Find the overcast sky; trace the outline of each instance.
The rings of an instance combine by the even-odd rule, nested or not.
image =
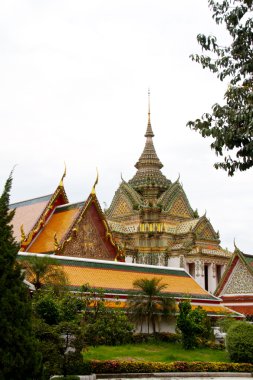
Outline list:
[[[188,58],[190,54],[201,52],[195,38],[198,33],[215,34],[224,42],[227,38],[223,27],[217,27],[212,18],[206,0],[183,0],[179,1],[147,0],[1,0],[0,5],[0,120],[1,130],[0,183],[1,189],[13,166],[17,165],[15,169],[11,201],[15,202],[52,193],[58,184],[64,169],[64,160],[67,165],[65,188],[71,202],[83,200],[88,196],[96,177],[96,166],[99,171],[98,197],[102,207],[109,206],[113,196],[121,180],[121,173],[127,182],[135,173],[134,165],[142,152],[145,141],[144,137],[147,121],[147,90],[151,88],[151,120],[154,133],[154,144],[158,155],[164,166],[163,173],[174,182],[180,172],[180,179],[193,209],[198,209],[200,216],[206,212],[215,230],[219,230],[223,247],[233,250],[233,239],[244,253],[253,253],[252,217],[253,213],[252,194],[253,181],[252,170],[228,178],[226,173],[212,168],[217,156],[209,148],[210,142],[186,127],[186,123],[209,111],[215,102],[221,102],[226,85]]]

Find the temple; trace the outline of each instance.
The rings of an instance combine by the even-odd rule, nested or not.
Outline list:
[[[145,135],[146,140],[143,152],[135,165],[137,171],[133,178],[126,183],[123,179],[113,198],[111,205],[106,211],[106,216],[116,242],[124,249],[126,261],[134,263],[153,265],[158,265],[185,268],[204,289],[214,292],[231,256],[230,252],[221,248],[219,236],[205,215],[199,217],[191,207],[183,188],[178,179],[174,182],[168,179],[161,171],[163,165],[157,155],[153,142],[154,135],[151,124],[150,109],[150,94],[149,94],[147,127]]]
[[[80,257],[87,258],[93,258],[112,261],[116,260],[123,261],[122,253],[113,238],[108,224],[98,201],[95,190],[95,183],[89,196],[86,201],[75,203],[69,203],[64,189],[63,182],[64,174],[59,185],[53,194],[10,205],[10,208],[15,208],[15,215],[13,221],[13,229],[15,238],[20,244],[20,251],[25,252],[55,255]]]
[[[68,278],[68,285],[69,289],[77,294],[89,285],[88,287],[92,289],[91,299],[96,299],[96,294],[103,292],[103,297],[106,307],[120,309],[126,312],[128,297],[139,293],[134,287],[134,282],[138,279],[159,279],[166,287],[161,291],[165,297],[174,298],[177,306],[176,313],[178,312],[178,303],[183,300],[188,299],[191,303],[192,309],[201,306],[213,320],[226,316],[230,316],[237,319],[242,319],[243,315],[228,308],[222,305],[220,299],[206,291],[183,269],[179,268],[172,268],[148,265],[132,264],[74,257],[58,256],[54,256],[55,265],[59,265]],[[169,331],[174,332],[176,325],[176,314],[172,318],[164,317],[157,327],[158,331]],[[43,258],[43,254],[36,254],[24,252],[20,252],[18,257],[21,262],[35,256]],[[146,324],[141,332],[148,332]],[[136,326],[136,331],[139,331],[138,326]]]

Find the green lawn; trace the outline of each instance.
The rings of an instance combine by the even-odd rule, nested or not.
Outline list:
[[[221,362],[227,362],[229,361],[227,353],[222,350],[213,350],[208,348],[204,348],[191,350],[184,350],[179,343],[165,343],[161,342],[156,344],[154,343],[132,344],[117,346],[99,346],[94,348],[90,347],[84,354],[84,358],[87,360],[128,360],[143,361],[162,362],[185,361]]]

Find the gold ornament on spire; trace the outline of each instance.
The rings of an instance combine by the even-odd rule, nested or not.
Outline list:
[[[63,187],[63,180],[66,176],[66,164],[64,161],[64,172],[59,184],[60,187]]]
[[[96,193],[96,192],[95,188],[98,182],[99,177],[98,170],[96,167],[97,175],[97,176],[94,184],[92,189],[91,194],[95,195]]]

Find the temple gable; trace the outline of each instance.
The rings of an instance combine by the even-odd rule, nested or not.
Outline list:
[[[62,252],[60,252],[61,255],[72,256],[87,258],[92,258],[108,260],[114,260],[116,255],[116,247],[111,244],[109,233],[105,225],[99,216],[96,209],[94,202],[80,219],[77,225],[72,229],[72,233],[70,237],[63,244]]]
[[[110,207],[106,212],[107,217],[112,218],[116,218],[132,214],[134,210],[134,208],[133,201],[124,187],[124,184],[121,184],[120,188],[117,191],[113,199],[112,203]]]
[[[221,292],[220,296],[227,294],[244,294],[253,293],[253,277],[246,265],[240,260],[238,260],[231,274],[230,275],[228,280]]]
[[[188,203],[183,195],[184,194],[179,194],[174,200],[168,207],[166,210],[167,211],[172,215],[175,216],[186,218],[192,218],[192,211],[189,206]]]
[[[195,231],[197,239],[212,240],[217,239],[217,235],[210,223],[205,217],[204,220],[199,223],[196,227]]]

